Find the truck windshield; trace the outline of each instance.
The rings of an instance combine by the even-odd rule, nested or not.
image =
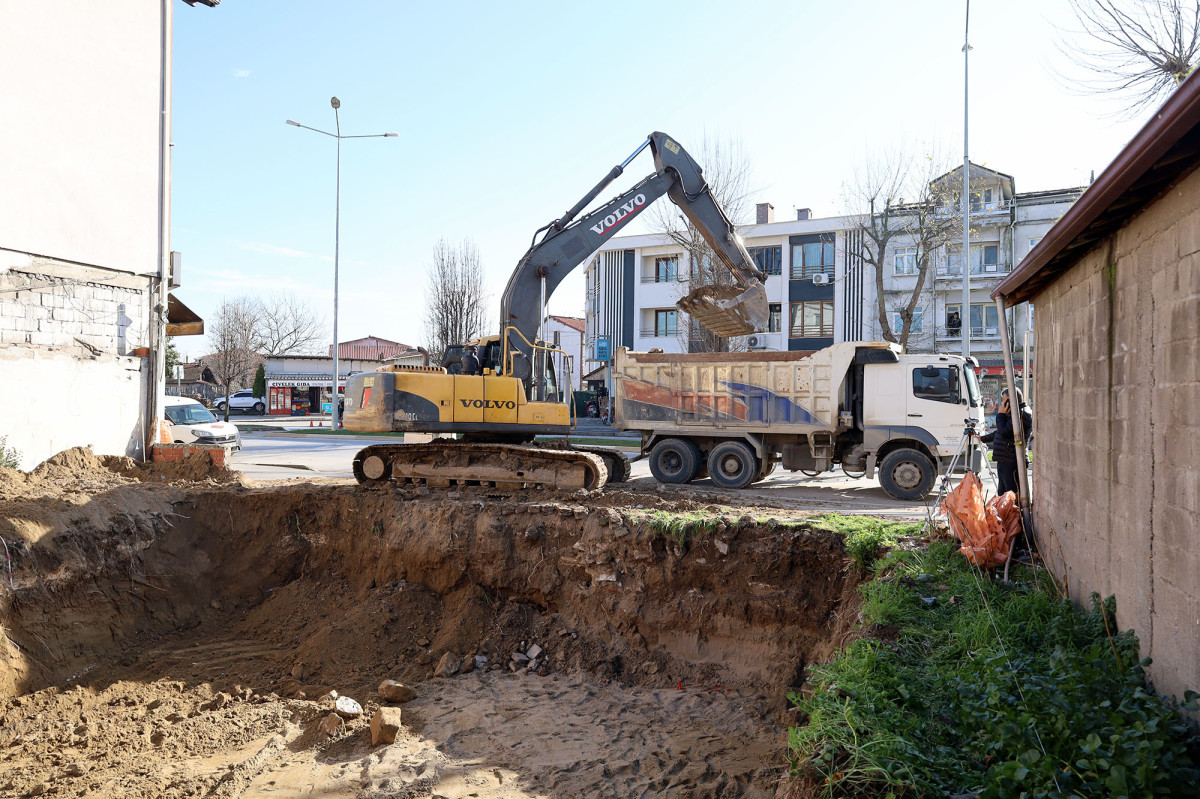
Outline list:
[[[964,368],[970,403],[970,407],[980,407],[980,390],[974,370],[968,364]]]

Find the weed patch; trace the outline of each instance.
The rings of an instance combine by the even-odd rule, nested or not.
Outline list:
[[[842,535],[845,542],[845,549],[859,568],[864,570],[869,569],[884,550],[893,546],[903,537],[918,535],[922,524],[903,522],[886,522],[876,518],[867,516],[848,516],[835,514],[812,517],[809,522]]]
[[[876,563],[876,579],[864,587],[864,635],[833,662],[809,668],[807,691],[789,695],[807,722],[789,731],[790,757],[800,776],[827,796],[937,796],[973,792],[983,799],[1016,796],[1191,796],[1200,777],[1196,757],[1198,740],[1180,717],[1173,701],[1160,698],[1149,690],[1133,632],[1115,634],[1114,601],[1094,599],[1090,611],[1081,611],[1062,597],[1045,571],[1018,567],[1013,583],[994,582],[973,570],[951,544],[936,543],[919,552],[891,552]],[[1195,695],[1189,692],[1184,701],[1194,709]]]
[[[699,511],[686,512],[652,511],[647,518],[647,525],[651,533],[659,535],[673,541],[680,550],[686,552],[692,540],[699,534],[713,535],[721,523],[720,517]]]

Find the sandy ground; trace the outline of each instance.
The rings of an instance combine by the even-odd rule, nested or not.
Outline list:
[[[787,693],[801,687],[805,665],[829,657],[848,638],[856,617],[855,580],[837,536],[803,524],[804,510],[749,498],[733,507],[683,489],[637,486],[584,495],[486,491],[369,491],[334,480],[321,485],[256,484],[192,464],[157,471],[75,449],[28,475],[0,469],[0,532],[12,554],[13,582],[0,590],[0,796],[149,797],[296,797],[772,796],[786,780]],[[403,723],[394,743],[371,744],[370,718],[387,703],[376,691],[385,678],[412,686],[416,697],[398,706]],[[647,523],[654,511],[688,512],[712,522],[671,535]],[[363,712],[321,730],[334,708],[331,692],[358,700]]]

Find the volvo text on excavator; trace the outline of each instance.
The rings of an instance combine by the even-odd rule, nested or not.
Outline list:
[[[678,205],[732,275],[734,285],[699,285],[677,303],[680,309],[720,336],[737,336],[766,330],[769,314],[763,272],[758,269],[705,180],[701,168],[681,146],[664,133],[655,132],[566,213],[540,229],[511,276],[502,297],[499,335],[449,348],[440,366],[386,366],[376,371],[352,375],[347,382],[344,427],[351,431],[428,433],[461,436],[420,444],[372,445],[357,453],[352,468],[360,484],[377,485],[398,481],[434,485],[481,485],[511,488],[595,489],[629,477],[629,463],[618,450],[567,445],[565,437],[573,427],[569,384],[560,386],[550,354],[554,349],[537,338],[547,300],[561,280],[664,193]],[[652,150],[655,172],[598,209],[576,218],[646,146]],[[465,345],[474,345],[480,374],[460,374],[457,365]],[[565,436],[559,441],[534,443],[535,436]]]

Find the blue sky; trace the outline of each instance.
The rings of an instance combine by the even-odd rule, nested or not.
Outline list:
[[[963,3],[946,0],[817,3],[609,2],[597,4],[275,0],[224,0],[214,9],[176,4],[174,26],[172,248],[183,253],[186,279],[179,296],[205,316],[225,298],[290,290],[332,320],[336,141],[284,123],[288,119],[332,131],[331,95],[340,97],[343,134],[398,132],[398,138],[351,140],[342,146],[340,339],[373,335],[420,345],[426,273],[436,241],[472,239],[481,253],[497,317],[500,291],[535,230],[570,207],[653,130],[664,130],[695,152],[703,137],[740,141],[754,174],[755,202],[772,202],[780,220],[801,206],[825,217],[844,212],[843,187],[857,166],[881,150],[935,140],[961,162],[963,105]],[[971,158],[1015,177],[1019,192],[1078,185],[1103,169],[1145,120],[1122,120],[1112,99],[1072,93],[1058,75],[1071,67],[1054,43],[1071,21],[1065,0],[976,0],[971,7]],[[550,300],[552,313],[583,314],[582,266]],[[645,153],[601,199],[609,198],[653,170]],[[203,343],[180,339],[185,355],[202,354]]]

